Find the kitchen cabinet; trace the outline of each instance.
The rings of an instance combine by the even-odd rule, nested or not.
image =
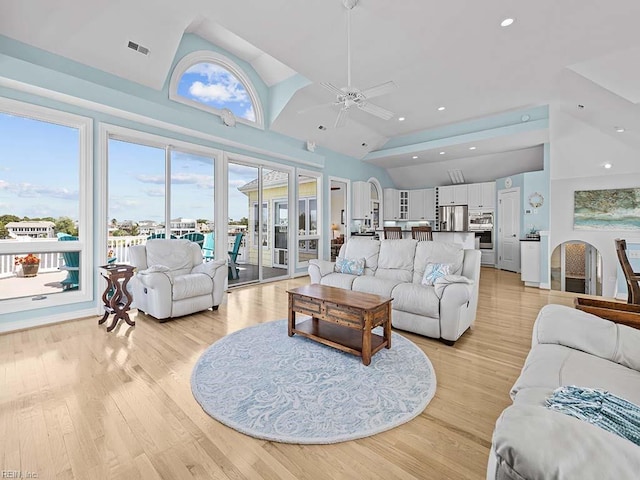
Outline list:
[[[485,183],[469,184],[468,187],[468,205],[470,209],[476,208],[477,209],[495,209],[495,182],[483,182]]]
[[[468,185],[463,185],[443,186],[438,188],[438,195],[439,205],[468,205]]]
[[[521,241],[521,279],[527,286],[538,286],[540,282],[540,241]]]
[[[433,188],[431,189],[424,189],[412,190],[408,192],[408,220],[413,220],[417,221],[426,220],[431,220],[435,219],[435,192]]]
[[[425,191],[421,189],[419,190],[412,190],[408,192],[408,220],[424,220],[426,216],[425,205],[426,198]]]
[[[400,202],[399,191],[396,189],[390,188],[386,188],[384,191],[384,204],[383,219],[386,221],[390,221],[399,220],[400,215],[400,211],[399,200]]]
[[[352,194],[353,198],[352,219],[371,219],[371,187],[369,182],[356,181],[352,183]]]
[[[407,220],[409,217],[409,191],[399,191],[399,220]]]
[[[482,249],[481,251],[480,249],[481,255],[481,263],[482,265],[486,265],[495,266],[496,261],[496,257],[495,250],[490,250]]]

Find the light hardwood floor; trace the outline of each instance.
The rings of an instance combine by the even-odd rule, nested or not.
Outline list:
[[[307,277],[236,290],[228,295],[228,302],[215,312],[209,311],[162,324],[140,314],[135,327],[120,326],[110,335],[97,325],[97,317],[0,335],[0,469],[37,473],[39,479],[212,479],[484,479],[494,421],[510,402],[508,392],[519,373],[529,348],[532,325],[539,309],[548,302],[570,305],[574,296],[523,287],[518,275],[483,267],[481,276],[477,324],[451,348],[434,340],[399,331],[420,346],[431,359],[437,375],[437,395],[419,417],[391,431],[356,441],[324,446],[305,446],[274,443],[250,438],[218,423],[203,412],[190,393],[190,377],[193,365],[206,347],[228,333],[258,323],[287,317],[286,289],[308,283]]]

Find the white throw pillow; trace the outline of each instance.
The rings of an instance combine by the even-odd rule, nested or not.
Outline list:
[[[423,277],[421,283],[422,285],[433,286],[437,279],[445,276],[450,274],[452,265],[451,264],[435,263],[427,263]]]

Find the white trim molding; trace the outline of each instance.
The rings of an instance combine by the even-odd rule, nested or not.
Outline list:
[[[169,91],[169,99],[213,114],[222,117],[223,110],[218,109],[201,102],[195,101],[178,94],[178,87],[182,77],[188,69],[197,64],[207,63],[221,66],[235,76],[241,83],[250,97],[256,120],[252,121],[242,118],[236,116],[236,121],[243,124],[263,129],[264,127],[264,114],[261,102],[256,90],[249,78],[237,64],[224,55],[211,51],[197,51],[189,54],[182,58],[176,65],[170,78]]]

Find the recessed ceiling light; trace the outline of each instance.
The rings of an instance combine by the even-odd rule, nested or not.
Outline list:
[[[441,106],[436,109],[439,111],[444,111],[446,108],[447,107]]]
[[[512,18],[505,18],[501,23],[500,25],[503,27],[506,27],[511,25],[514,23],[514,19]]]
[[[610,163],[606,163],[603,165],[605,169],[609,169],[612,168],[612,164]]]
[[[468,148],[470,149],[468,150],[474,150],[478,147],[473,146]]]
[[[441,155],[443,155],[447,152],[443,151],[440,151],[439,154]]]
[[[416,155],[412,156],[412,159],[418,159],[418,157],[419,156]]]
[[[625,128],[623,127],[615,127],[615,129],[617,133],[621,133],[625,132]]]
[[[405,117],[400,117],[399,116],[398,121],[403,122],[401,121],[405,121]]]

